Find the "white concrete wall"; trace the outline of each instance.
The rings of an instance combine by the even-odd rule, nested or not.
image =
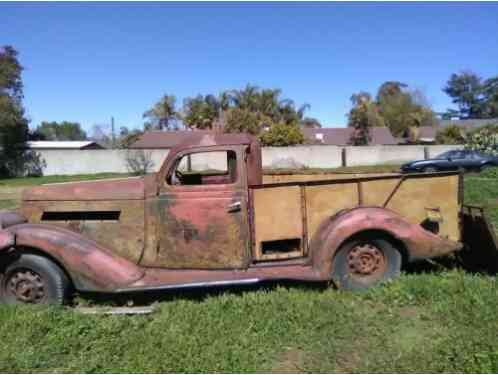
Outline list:
[[[262,153],[263,167],[268,169],[309,168],[334,168],[342,166],[342,150],[345,149],[346,165],[351,166],[388,164],[396,164],[413,160],[424,159],[424,147],[430,158],[448,150],[462,148],[462,146],[447,145],[429,146],[369,146],[343,147],[318,145],[316,146],[277,147],[264,147]],[[110,172],[117,173],[130,173],[126,160],[127,155],[132,154],[137,150],[45,150],[37,152],[46,163],[42,170],[44,175],[89,174]],[[200,155],[192,157],[192,166],[194,170],[205,169],[226,169],[226,154],[209,153],[207,158]],[[158,149],[143,151],[151,157],[153,164],[151,171],[157,171],[168,154],[167,150]]]
[[[346,166],[352,166],[374,165],[383,164],[397,164],[409,161],[424,159],[424,146],[415,145],[413,146],[357,146],[345,147],[346,151]]]
[[[319,145],[317,146],[305,146],[283,147],[266,147],[262,149],[262,163],[264,168],[275,169],[279,169],[300,168],[304,167],[313,168],[333,168],[342,166],[342,160],[341,156],[342,148],[337,146],[331,146]]]

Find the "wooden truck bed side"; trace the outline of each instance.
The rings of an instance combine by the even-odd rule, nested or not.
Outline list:
[[[254,259],[259,260],[267,260],[302,257],[308,253],[311,241],[322,223],[342,210],[358,207],[382,207],[401,215],[408,223],[418,225],[431,225],[441,238],[457,241],[461,240],[459,221],[459,215],[461,204],[459,175],[454,173],[437,173],[439,174],[406,175],[394,174],[335,179],[331,180],[279,183],[256,186],[250,189],[252,213]],[[294,246],[293,251],[282,253],[278,251],[278,246]]]

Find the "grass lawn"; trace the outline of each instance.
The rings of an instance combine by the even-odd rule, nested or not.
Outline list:
[[[498,373],[498,283],[496,277],[469,274],[457,269],[449,270],[433,266],[424,272],[420,270],[402,274],[400,278],[383,286],[361,293],[344,292],[321,286],[316,287],[299,284],[269,284],[252,288],[187,292],[148,297],[148,302],[157,300],[158,308],[153,314],[144,316],[119,316],[85,315],[69,308],[22,307],[0,306],[0,372],[332,372],[411,373],[428,372]],[[485,174],[465,176],[465,202],[485,206],[494,224],[498,227],[498,178]],[[88,298],[79,300],[85,304],[102,303]],[[123,298],[108,303],[123,304]]]

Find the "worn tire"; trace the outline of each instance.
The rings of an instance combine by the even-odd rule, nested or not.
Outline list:
[[[400,251],[393,246],[390,242],[384,239],[367,236],[347,241],[336,253],[333,259],[331,279],[339,289],[350,290],[359,290],[368,288],[382,282],[399,276],[402,262],[402,257]]]
[[[69,295],[71,283],[65,273],[56,263],[45,257],[29,253],[22,253],[6,267],[1,279],[0,302],[8,304],[50,304],[61,305],[65,303]]]

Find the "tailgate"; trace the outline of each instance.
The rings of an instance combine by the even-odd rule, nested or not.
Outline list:
[[[492,225],[486,217],[484,209],[478,206],[464,205],[462,208],[462,241],[465,245],[465,249],[460,252],[461,259],[465,268],[474,271],[498,272],[498,254],[497,239]]]

